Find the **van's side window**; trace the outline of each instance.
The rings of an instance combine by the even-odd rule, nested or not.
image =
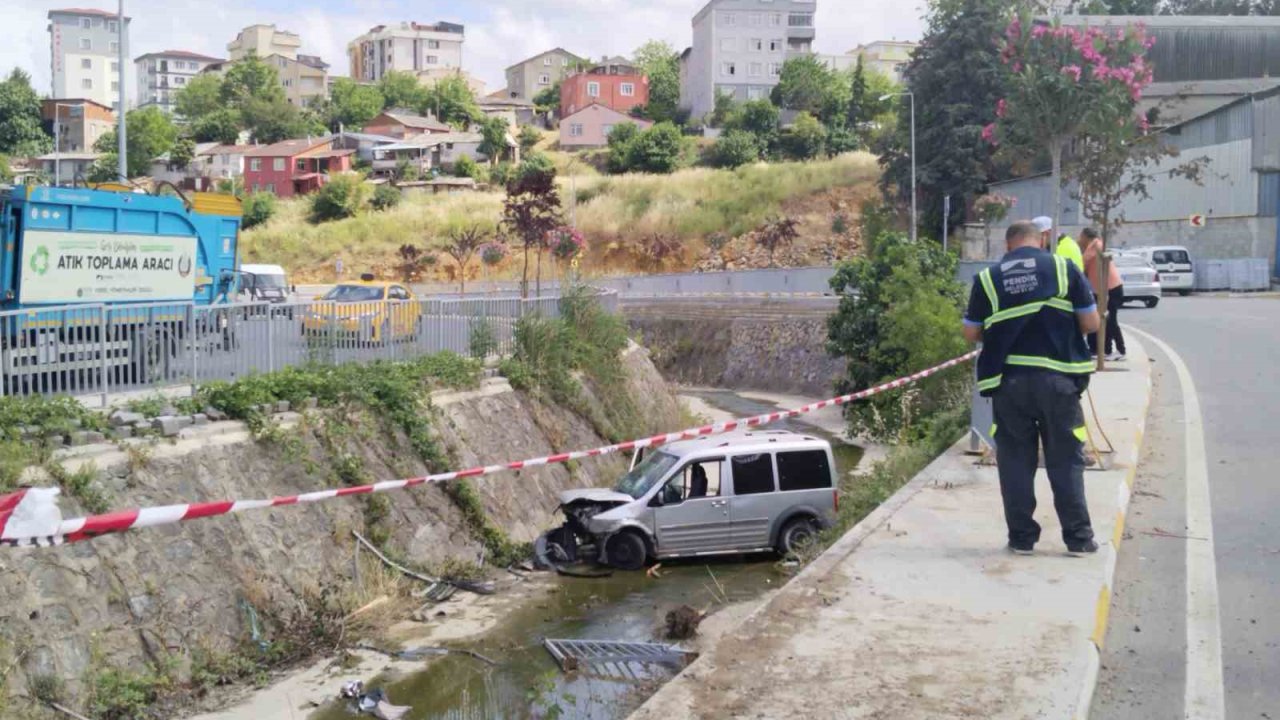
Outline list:
[[[831,474],[826,452],[822,450],[806,450],[804,451],[782,452],[777,453],[778,476],[780,491],[827,488],[831,488]]]
[[[772,457],[767,453],[737,456],[732,459],[733,467],[733,474],[734,494],[739,496],[772,492],[775,490]]]

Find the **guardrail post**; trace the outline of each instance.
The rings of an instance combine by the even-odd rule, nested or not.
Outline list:
[[[98,306],[100,323],[99,342],[101,365],[102,406],[104,410],[108,407],[109,387],[109,370],[110,366],[108,355],[108,314],[105,306]]]

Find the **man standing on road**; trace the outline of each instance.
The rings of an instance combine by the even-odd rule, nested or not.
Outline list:
[[[1102,294],[1107,294],[1106,317],[1105,357],[1109,361],[1122,361],[1126,359],[1126,346],[1118,320],[1118,313],[1124,301],[1124,290],[1122,277],[1114,258],[1108,264],[1108,272],[1104,282],[1099,270],[1100,257],[1105,251],[1105,245],[1100,233],[1089,227],[1082,234],[1086,247],[1084,254],[1086,276],[1092,284],[1095,296],[1100,302]],[[1097,334],[1089,334],[1088,341],[1090,350],[1093,354],[1098,355]]]
[[[1030,555],[1042,531],[1033,516],[1036,505],[1034,483],[1041,441],[1065,545],[1073,556],[1097,552],[1084,492],[1084,443],[1086,432],[1080,400],[1094,366],[1082,335],[1096,331],[1100,320],[1089,284],[1072,262],[1041,249],[1041,232],[1033,222],[1017,222],[1006,233],[1007,252],[998,265],[984,270],[975,278],[963,328],[966,340],[984,343],[978,362],[978,387],[981,394],[993,398],[998,470],[1011,551]]]

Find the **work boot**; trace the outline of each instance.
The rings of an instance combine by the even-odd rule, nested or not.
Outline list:
[[[1089,540],[1082,543],[1072,544],[1068,544],[1068,554],[1075,557],[1081,557],[1094,554],[1098,551],[1099,547],[1094,540]]]

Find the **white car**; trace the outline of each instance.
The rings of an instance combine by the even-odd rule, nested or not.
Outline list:
[[[1136,254],[1145,258],[1158,272],[1158,278],[1163,290],[1176,292],[1184,296],[1189,295],[1193,290],[1195,277],[1191,258],[1187,248],[1180,246],[1153,246],[1126,250],[1125,254]]]
[[[1157,306],[1162,295],[1162,287],[1157,270],[1140,254],[1121,253],[1114,256],[1113,260],[1116,264],[1123,282],[1124,302],[1137,301],[1144,303],[1149,309]]]

